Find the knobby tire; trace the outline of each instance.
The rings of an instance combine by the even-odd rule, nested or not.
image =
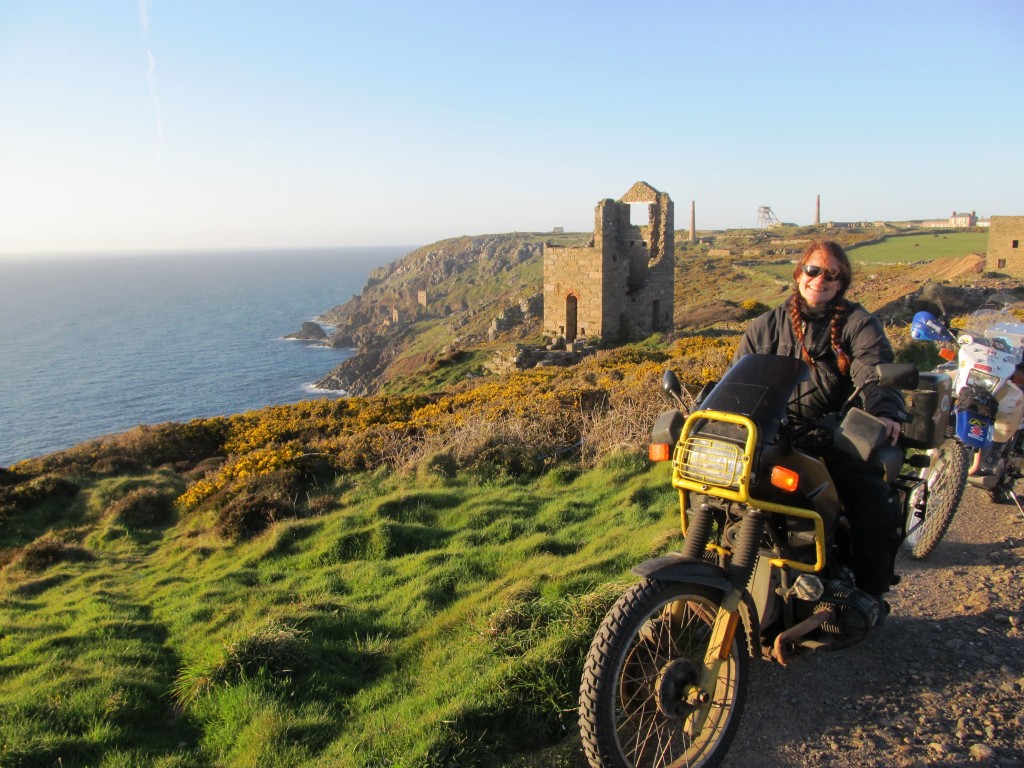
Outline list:
[[[687,708],[667,714],[658,700],[667,701],[670,708],[680,697],[666,695],[665,691],[699,674],[722,594],[704,585],[645,580],[631,587],[608,612],[594,639],[585,664],[580,693],[580,728],[583,747],[591,768],[709,768],[719,765],[734,737],[747,697],[751,639],[742,621],[734,639],[729,660],[722,664],[709,715],[699,734],[686,733],[691,717]]]
[[[922,559],[933,551],[948,530],[966,485],[971,455],[970,450],[957,440],[946,440],[941,446],[928,452],[931,459],[931,466],[922,470],[921,477],[926,478],[928,485],[928,500],[923,521],[916,517],[913,506],[908,510],[907,527],[908,534],[904,544],[905,550],[912,559]]]

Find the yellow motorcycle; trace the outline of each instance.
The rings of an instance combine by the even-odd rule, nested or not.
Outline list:
[[[749,659],[764,658],[784,664],[797,649],[834,650],[860,642],[884,619],[885,604],[858,589],[844,554],[849,548],[848,523],[828,469],[814,451],[825,441],[876,465],[899,495],[906,521],[912,503],[927,509],[927,452],[906,458],[904,448],[887,443],[883,422],[855,406],[861,390],[856,390],[841,411],[812,424],[795,424],[786,413],[797,384],[808,376],[807,364],[795,358],[751,354],[734,365],[687,417],[678,407],[661,414],[653,429],[651,459],[672,461],[672,483],[679,493],[684,541],[681,551],[654,558],[632,569],[643,579],[626,591],[610,609],[592,641],[581,683],[579,719],[583,748],[592,768],[669,768],[719,765],[732,741],[747,699]],[[877,365],[872,380],[880,385],[905,390],[938,383],[911,365]],[[946,430],[929,430],[941,415],[930,413],[912,414],[910,439],[918,449],[942,443]],[[669,370],[662,387],[682,405],[681,386]],[[936,398],[915,398],[933,408]]]

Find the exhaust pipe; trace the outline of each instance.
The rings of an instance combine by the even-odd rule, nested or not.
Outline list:
[[[774,641],[772,655],[781,666],[786,667],[788,660],[785,648],[787,644],[792,643],[818,628],[828,621],[834,618],[834,610],[821,610],[799,623],[779,634]]]

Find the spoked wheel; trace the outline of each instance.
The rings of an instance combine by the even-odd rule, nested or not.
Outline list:
[[[645,580],[633,586],[616,602],[600,626],[587,657],[581,686],[580,724],[583,747],[592,768],[692,768],[718,765],[731,743],[747,697],[749,656],[742,623],[733,641],[729,658],[721,666],[713,690],[703,690],[699,684],[721,594],[705,586]]]
[[[906,552],[914,559],[924,558],[934,550],[950,525],[966,484],[970,460],[970,450],[957,440],[946,440],[942,445],[927,452],[931,460],[930,466],[922,469],[920,476],[927,481],[927,503],[923,517],[919,516],[916,503],[924,491],[920,488],[913,493],[909,503],[906,521],[906,537],[903,545]]]

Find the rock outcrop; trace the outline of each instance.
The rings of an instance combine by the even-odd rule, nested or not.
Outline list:
[[[302,324],[301,328],[298,332],[286,335],[285,339],[307,341],[326,341],[329,337],[325,330],[318,323],[306,321]]]

